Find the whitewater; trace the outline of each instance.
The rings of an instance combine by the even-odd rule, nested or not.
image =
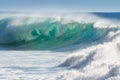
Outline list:
[[[120,78],[120,20],[119,15],[120,17],[120,13],[55,13],[38,14],[8,13],[1,13],[0,16],[0,73],[0,80],[119,80]]]

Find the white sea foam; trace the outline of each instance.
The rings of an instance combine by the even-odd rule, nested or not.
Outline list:
[[[106,42],[95,46],[90,47],[86,49],[81,50],[74,53],[63,62],[60,66],[67,67],[71,69],[70,71],[64,72],[60,76],[55,79],[60,80],[119,80],[120,74],[120,53],[119,55],[120,51],[120,35],[119,35],[111,41]],[[115,36],[113,34],[113,32],[111,36]],[[119,33],[118,31],[117,33]]]

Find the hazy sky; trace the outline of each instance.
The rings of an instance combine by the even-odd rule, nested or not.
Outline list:
[[[50,12],[49,11],[53,12],[56,11],[62,12],[60,11],[70,12],[68,11],[79,12],[94,12],[98,11],[96,12],[104,11],[108,12],[119,11],[120,13],[120,0],[0,0],[0,11],[28,11],[33,12],[31,11],[37,12],[46,11]]]

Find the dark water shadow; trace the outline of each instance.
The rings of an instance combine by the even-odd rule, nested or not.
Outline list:
[[[93,14],[99,17],[111,19],[115,19],[120,20],[120,12],[94,12]]]

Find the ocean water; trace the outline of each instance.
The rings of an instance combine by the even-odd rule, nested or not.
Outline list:
[[[120,17],[119,19],[120,13],[59,13],[53,14],[51,13],[47,14],[40,13],[42,14],[33,14],[13,13],[1,13],[0,16],[0,73],[0,80],[119,80],[120,78]]]

